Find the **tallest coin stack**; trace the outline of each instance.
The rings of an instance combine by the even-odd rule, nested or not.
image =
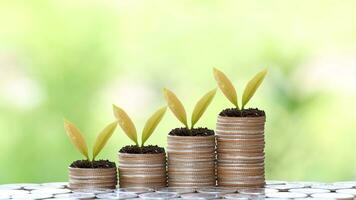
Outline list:
[[[216,133],[217,137],[217,169],[218,181],[217,179],[218,186],[242,188],[259,188],[265,186],[264,167],[264,148],[265,144],[264,137],[265,116],[259,117],[225,117],[219,115],[217,121]]]

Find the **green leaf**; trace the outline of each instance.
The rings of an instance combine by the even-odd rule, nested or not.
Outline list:
[[[199,100],[195,106],[195,107],[192,114],[191,123],[191,128],[195,127],[194,126],[200,118],[207,108],[213,99],[216,93],[216,90],[218,89],[213,89],[207,93]]]
[[[114,105],[113,104],[113,109],[115,117],[118,119],[118,122],[120,126],[128,137],[137,145],[138,145],[137,136],[137,132],[135,127],[132,121],[125,111],[122,109]]]
[[[264,69],[264,70],[258,73],[250,80],[246,86],[246,87],[243,94],[242,103],[242,110],[244,107],[252,97],[256,91],[263,81],[267,73],[267,69]]]
[[[218,86],[223,93],[231,103],[232,103],[239,109],[237,98],[237,94],[235,89],[232,83],[231,82],[224,73],[219,70],[215,68],[214,67],[213,71],[215,79],[217,82]]]
[[[111,137],[117,126],[117,123],[119,122],[114,122],[112,123],[111,123],[104,128],[97,137],[93,148],[93,159],[94,161],[97,155],[98,155],[105,145],[109,139]]]
[[[152,134],[155,129],[159,123],[162,119],[166,111],[167,107],[165,106],[155,112],[147,121],[144,127],[142,134],[142,146],[144,146],[144,144]]]
[[[182,104],[175,94],[171,91],[165,88],[164,88],[163,92],[166,100],[171,111],[172,111],[179,121],[180,121],[187,127],[188,127],[187,123],[187,119],[185,110]]]
[[[64,126],[65,130],[71,141],[80,152],[82,154],[89,160],[88,151],[88,149],[85,140],[82,135],[79,129],[72,123],[65,119],[64,120]]]

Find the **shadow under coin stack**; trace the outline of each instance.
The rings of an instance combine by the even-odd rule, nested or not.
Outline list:
[[[196,188],[216,186],[215,163],[216,158],[215,149],[215,136],[174,136],[168,135],[168,145],[167,149],[168,155],[168,176],[169,178],[168,183],[169,187],[191,187]]]
[[[166,153],[148,154],[139,154],[119,153],[119,185],[123,188],[136,187],[159,188],[167,186],[166,159]]]
[[[217,179],[218,186],[225,187],[248,188],[257,188],[264,187],[265,183],[264,168],[264,148],[265,144],[264,137],[264,133],[265,117],[226,117],[218,116],[216,132],[217,138],[217,171],[218,181]]]
[[[103,188],[112,189],[116,188],[117,180],[117,171],[116,167],[112,168],[73,168],[69,167],[69,187],[74,190],[78,189],[99,188]]]

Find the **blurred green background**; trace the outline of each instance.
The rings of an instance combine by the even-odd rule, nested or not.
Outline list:
[[[98,132],[108,123],[114,120],[111,104],[115,103],[126,109],[140,131],[150,114],[165,103],[161,94],[163,86],[172,89],[183,102],[189,114],[198,99],[206,92],[216,86],[212,73],[212,67],[218,67],[230,77],[236,86],[240,96],[248,79],[261,69],[268,67],[269,73],[264,83],[248,106],[266,110],[268,116],[266,128],[266,171],[268,179],[333,181],[356,179],[356,158],[355,154],[356,138],[356,113],[353,109],[356,105],[356,22],[355,1],[308,0],[288,1],[279,0],[255,1],[224,0],[220,1],[108,0],[35,0],[31,1],[1,0],[0,8],[0,183],[15,182],[30,182],[63,181],[67,179],[67,167],[74,160],[83,158],[70,143],[63,129],[63,116],[77,124],[91,147]],[[219,91],[216,97],[198,125],[214,128],[217,114],[224,108],[232,106]],[[181,124],[169,111],[148,143],[165,146],[167,132]],[[99,157],[117,161],[117,152],[123,145],[132,143],[118,128],[113,137]]]

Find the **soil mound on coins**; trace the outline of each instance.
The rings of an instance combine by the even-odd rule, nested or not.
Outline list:
[[[172,130],[171,130],[169,134],[169,135],[176,136],[209,136],[214,135],[214,131],[210,129],[206,128],[195,128],[191,129],[183,128],[176,128]]]
[[[70,167],[75,168],[116,168],[116,164],[113,162],[108,161],[110,160],[97,160],[93,161],[87,160],[76,160],[78,161],[74,161],[70,166]]]
[[[150,145],[141,147],[136,145],[129,145],[122,147],[119,152],[121,153],[138,154],[154,154],[165,153],[165,152],[164,148],[160,147],[156,145]]]
[[[235,108],[227,108],[229,109],[225,109],[219,113],[220,116],[227,117],[260,117],[265,116],[265,112],[256,108],[251,108],[247,109],[239,110]]]

